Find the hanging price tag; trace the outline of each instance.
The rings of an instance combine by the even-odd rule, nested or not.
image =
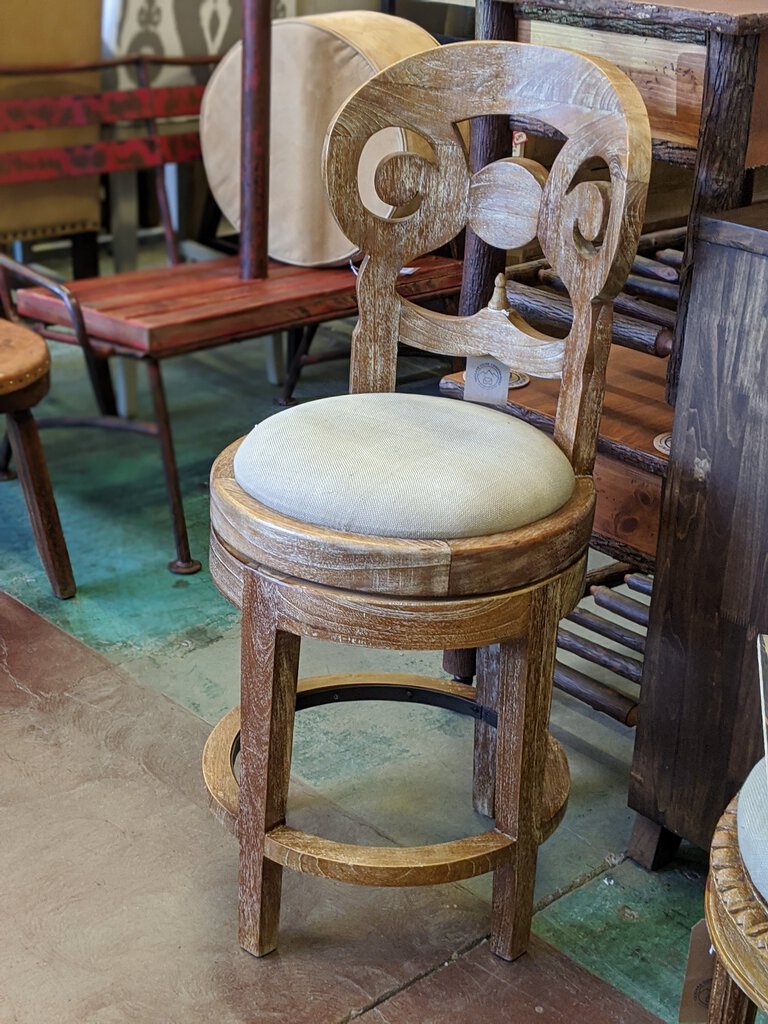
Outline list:
[[[678,1017],[679,1024],[707,1024],[708,1016],[708,1007],[715,959],[705,920],[701,920],[691,930],[688,958]]]
[[[506,403],[510,379],[510,368],[491,356],[468,356],[466,363],[466,373],[464,393],[465,400],[492,405],[502,405]]]

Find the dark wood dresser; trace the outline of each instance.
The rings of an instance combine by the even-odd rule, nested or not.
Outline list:
[[[707,849],[718,819],[763,751],[755,643],[757,634],[768,631],[768,202],[722,215],[702,218],[697,239],[670,458],[664,490],[656,571],[642,680],[629,803],[640,815],[630,853],[649,865],[681,836]]]

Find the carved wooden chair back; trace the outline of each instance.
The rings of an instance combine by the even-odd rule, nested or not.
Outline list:
[[[642,222],[650,163],[650,135],[645,107],[634,85],[613,65],[577,52],[506,42],[453,44],[400,61],[361,87],[337,114],[326,139],[325,174],[332,209],[344,233],[367,254],[358,277],[359,320],[353,339],[351,391],[362,392],[394,390],[398,341],[432,352],[456,355],[491,355],[526,374],[562,380],[553,436],[578,474],[589,473],[593,465],[611,331],[611,303],[630,269]],[[414,258],[453,240],[466,225],[491,245],[508,250],[538,239],[544,254],[566,285],[573,305],[573,323],[565,340],[546,336],[508,307],[504,288],[498,287],[489,307],[469,317],[455,317],[419,308],[396,293],[399,274]],[[516,125],[565,137],[565,143],[550,171],[524,157],[499,160],[472,174],[460,123],[484,115],[508,115]],[[364,207],[358,184],[358,164],[369,138],[391,125],[421,136],[431,155],[397,153],[377,165],[374,186],[384,203],[413,212],[387,220]],[[579,180],[579,171],[598,159],[607,165],[609,182]]]

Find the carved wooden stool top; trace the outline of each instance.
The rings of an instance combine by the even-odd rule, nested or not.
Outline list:
[[[754,887],[743,863],[738,842],[736,813],[738,800],[737,796],[727,808],[719,822],[711,846],[711,857],[706,896],[706,916],[712,942],[721,961],[741,990],[763,1011],[768,1011],[768,907]]]
[[[0,320],[0,395],[6,395],[23,389],[45,376],[49,369],[50,361],[47,347],[43,339],[30,329],[10,321]]]

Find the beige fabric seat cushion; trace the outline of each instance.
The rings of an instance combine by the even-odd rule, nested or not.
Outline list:
[[[513,529],[540,520],[563,506],[574,492],[575,478],[567,458],[549,437],[530,425],[491,408],[439,397],[387,393],[342,396],[319,400],[278,413],[255,427],[242,443],[234,459],[234,478],[244,491],[268,507],[300,521],[354,534],[431,539],[483,536]]]

